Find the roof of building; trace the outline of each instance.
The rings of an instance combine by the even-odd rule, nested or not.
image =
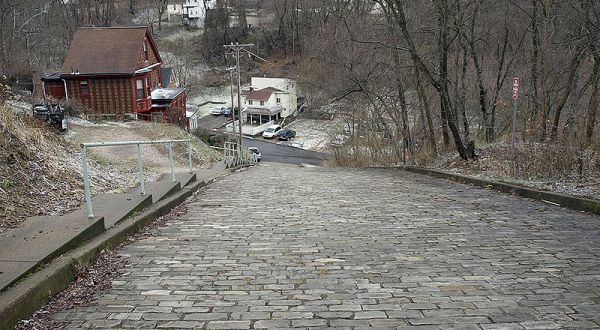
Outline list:
[[[271,87],[261,89],[257,90],[246,90],[242,93],[248,100],[267,101],[273,93],[285,93],[284,91]]]
[[[283,111],[284,109],[282,106],[278,105],[273,105],[275,106],[267,107],[248,107],[244,108],[243,112],[249,114],[271,115],[274,115]]]
[[[51,74],[47,74],[41,77],[41,80],[44,81],[60,81],[60,74],[58,73],[53,73]]]
[[[175,89],[159,88],[161,89],[156,89],[151,92],[151,96],[152,100],[172,100],[185,91],[185,88],[173,88]]]
[[[146,36],[149,41],[149,46],[154,49],[160,63],[162,60],[146,27],[109,27],[95,28],[82,28],[78,29],[74,36],[60,73],[65,75],[76,73],[83,75],[90,74],[133,74],[138,68],[138,60],[143,48],[143,41]]]

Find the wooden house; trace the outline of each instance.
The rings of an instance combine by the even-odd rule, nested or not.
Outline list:
[[[162,60],[150,33],[146,27],[94,27],[92,28],[81,28],[76,32],[62,67],[59,73],[42,78],[46,95],[57,99],[78,100],[89,114],[112,114],[116,115],[137,114],[142,118],[151,118],[152,106],[152,91],[163,87]],[[185,92],[177,95],[182,98],[185,112]],[[179,104],[179,100],[174,100]]]

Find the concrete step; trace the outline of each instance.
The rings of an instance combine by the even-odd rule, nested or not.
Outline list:
[[[138,187],[129,189],[123,194],[99,194],[92,199],[95,219],[87,219],[87,209],[85,205],[69,214],[55,217],[46,216],[29,218],[19,227],[4,233],[0,237],[0,292],[31,272],[44,263],[76,247],[115,225],[120,221],[178,191],[195,181],[197,177],[196,173],[176,173],[174,183],[170,174],[163,174],[158,181],[145,183],[146,195],[141,195]]]
[[[175,173],[175,182],[172,181],[172,177],[170,173],[162,173],[158,181],[150,182],[145,182],[145,190],[147,195],[151,194],[153,204],[178,191],[187,185],[196,180],[196,173]],[[126,192],[130,194],[140,194],[139,184],[137,187],[127,189]]]
[[[108,229],[116,224],[120,221],[128,217],[134,213],[140,211],[148,206],[152,205],[152,197],[150,194],[142,195],[138,193],[132,193],[128,194],[101,194],[93,197],[92,202],[94,215],[103,217],[104,219],[105,228]],[[85,205],[73,213],[80,215],[87,216],[87,208]]]
[[[197,174],[195,173],[176,173],[175,175],[176,179],[180,184],[181,188],[183,188],[192,183],[196,181]],[[169,176],[170,178],[170,173]]]
[[[85,214],[72,213],[63,216],[55,217],[44,216],[28,218],[21,226],[3,233],[0,239],[0,291],[14,283],[42,264],[78,246],[84,242],[100,234],[105,230],[104,220],[101,216],[89,220]]]

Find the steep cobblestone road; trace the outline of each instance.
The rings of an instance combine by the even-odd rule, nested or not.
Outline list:
[[[129,258],[132,266],[128,273],[114,281],[112,289],[100,297],[94,305],[56,314],[56,319],[67,319],[72,327],[111,327],[232,329],[237,328],[394,328],[399,327],[497,329],[600,328],[600,218],[516,197],[399,171],[302,168],[264,165],[228,177],[212,185],[201,199],[190,206],[190,212],[161,230],[159,235],[126,246],[119,253]]]

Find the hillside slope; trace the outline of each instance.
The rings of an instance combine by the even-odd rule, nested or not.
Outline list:
[[[0,107],[0,169],[0,233],[17,225],[28,217],[39,215],[60,215],[79,207],[84,202],[82,169],[79,144],[83,142],[100,141],[118,141],[131,139],[194,138],[186,132],[170,124],[131,123],[93,124],[79,120],[74,120],[68,132],[64,134],[49,128],[39,121],[27,115],[15,114],[10,108]],[[135,152],[135,146],[120,153],[108,148],[98,148],[92,151],[89,158],[92,193],[119,192],[138,183],[137,166],[132,163]],[[168,163],[164,163],[166,148],[144,148],[147,168],[146,172],[148,180],[155,180],[166,168]],[[194,140],[194,167],[208,166],[214,159],[218,158],[218,154],[199,141]],[[181,169],[185,167],[184,146],[176,146],[175,151],[176,168]]]

